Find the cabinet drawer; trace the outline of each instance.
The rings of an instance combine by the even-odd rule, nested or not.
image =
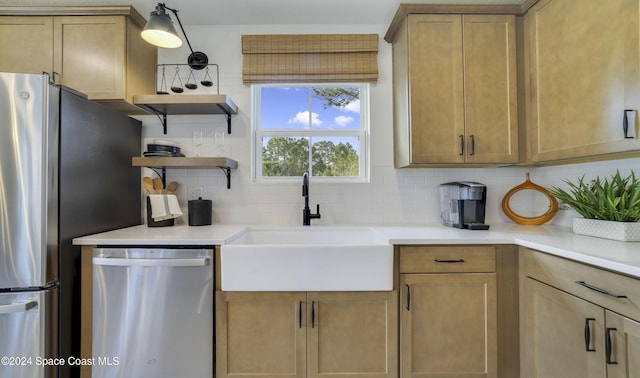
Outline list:
[[[487,273],[496,271],[495,246],[403,246],[399,248],[400,263],[399,261],[400,273]]]
[[[527,276],[545,283],[628,317],[638,320],[640,319],[640,280],[627,276],[544,253],[522,248],[524,264],[524,271]]]

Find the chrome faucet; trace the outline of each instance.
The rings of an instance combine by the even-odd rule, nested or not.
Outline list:
[[[308,173],[305,172],[302,177],[303,178],[302,191],[302,195],[305,199],[305,206],[303,210],[303,225],[308,227],[311,223],[311,219],[320,219],[321,217],[319,208],[321,207],[317,203],[317,209],[316,214],[312,214],[309,205],[309,180]]]

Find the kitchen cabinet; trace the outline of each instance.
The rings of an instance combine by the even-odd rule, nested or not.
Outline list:
[[[40,74],[47,71],[51,75],[53,71],[53,17],[0,16],[0,49],[3,53],[0,62],[0,72],[14,72]]]
[[[528,158],[530,162],[539,163],[586,159],[600,159],[607,156],[637,155],[640,148],[638,113],[640,106],[640,16],[638,0],[621,0],[613,2],[605,2],[594,0],[541,0],[524,16],[526,35],[525,39],[526,111]]]
[[[86,94],[90,100],[99,101],[128,114],[147,114],[145,110],[133,105],[133,94],[155,93],[155,70],[157,59],[157,48],[145,42],[139,35],[146,21],[136,10],[129,6],[117,7],[83,7],[82,15],[64,15],[66,9],[73,14],[79,7],[45,7],[40,10],[36,7],[14,7],[0,13],[7,16],[0,17],[0,47],[3,51],[3,58],[0,64],[0,71],[32,73],[48,72],[54,81]],[[39,14],[39,16],[14,16],[26,14]],[[52,14],[42,16],[48,12]]]
[[[280,377],[284,376],[303,377],[397,377],[397,292],[227,292],[217,291],[216,296],[216,377]]]
[[[610,337],[612,340],[612,353],[607,361],[607,370],[608,378],[640,378],[640,347],[640,323],[607,310],[605,313],[606,324],[605,337]]]
[[[640,377],[640,365],[635,357],[640,353],[640,324],[637,320],[640,315],[640,280],[528,249],[521,248],[522,282],[522,312],[521,333],[522,337],[521,374],[522,378],[545,377],[566,377],[570,378],[615,377],[633,378]]]
[[[523,377],[606,378],[604,343],[604,329],[605,325],[604,312],[602,308],[531,279],[526,279],[523,297],[527,298],[526,305],[523,309],[524,323],[523,333],[526,340],[530,340],[531,355],[523,356],[525,362],[530,361],[523,370]]]
[[[496,255],[494,246],[401,246],[399,250],[400,286],[402,292],[400,302],[400,377],[440,378],[449,377],[465,378],[476,377],[498,377],[498,319]]]
[[[408,14],[392,39],[393,53],[395,167],[404,167],[459,164],[499,165],[519,162],[515,19],[515,15]]]

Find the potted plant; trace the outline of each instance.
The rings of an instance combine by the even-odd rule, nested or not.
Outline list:
[[[573,223],[573,229],[574,233],[625,241],[640,241],[640,193],[640,182],[636,177],[633,171],[626,177],[622,177],[618,171],[609,179],[603,180],[599,177],[586,183],[584,176],[575,183],[568,180],[562,180],[570,187],[566,190],[556,187],[547,190],[560,201],[568,205],[584,218],[574,218]]]

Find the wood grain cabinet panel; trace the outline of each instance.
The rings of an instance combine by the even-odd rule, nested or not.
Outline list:
[[[498,377],[497,313],[496,274],[402,274],[400,279],[401,287],[405,289],[401,297],[401,377],[406,378],[412,377],[419,378],[474,378],[479,377],[494,378]]]
[[[565,377],[570,378],[640,378],[640,323],[633,319],[638,313],[636,303],[639,280],[612,272],[521,247],[522,281],[521,310],[521,378]],[[588,282],[580,281],[580,277],[587,277]]]
[[[549,378],[553,377],[572,378],[606,378],[604,332],[605,322],[603,309],[595,305],[532,279],[527,279],[523,286],[526,301],[523,309],[522,336],[526,341],[523,346],[521,378]],[[587,345],[586,331],[590,335]]]
[[[296,293],[278,292],[251,293],[229,292],[216,292],[216,377],[277,377],[390,378],[397,377],[397,291],[385,292],[300,292]]]
[[[510,328],[511,316],[516,316],[505,302],[498,303],[498,292],[505,296],[510,295],[506,287],[515,278],[506,272],[517,264],[507,256],[513,256],[513,251],[503,250],[491,245],[467,246],[408,246],[398,246],[400,279],[400,375],[404,378],[496,378],[501,374],[511,374],[513,361],[505,361],[509,353],[504,350],[517,340],[511,332],[517,332],[517,327]],[[498,317],[503,321],[501,330],[498,326]],[[498,339],[505,345],[499,346]]]
[[[143,40],[140,35],[142,28],[140,15],[130,7],[103,12],[115,15],[31,16],[0,16],[0,44],[3,54],[0,64],[0,71],[40,74],[44,72],[49,74],[54,81],[86,94],[89,99],[99,101],[126,114],[148,114],[133,104],[133,95],[150,94],[155,93],[157,48]],[[87,14],[100,11],[88,9]],[[37,12],[36,8],[24,12]]]
[[[526,41],[525,45],[527,80],[526,86],[528,158],[533,162],[546,162],[636,151],[640,148],[638,113],[640,106],[640,51],[639,0],[619,0],[611,2],[592,0],[541,0],[525,16]],[[626,139],[623,125],[623,120],[626,109],[631,110],[628,134]]]
[[[38,74],[45,72],[52,73],[53,59],[53,17],[49,16],[38,17],[2,16],[0,20],[0,50],[2,54],[0,61],[0,72],[16,72]]]
[[[252,293],[216,292],[216,377],[262,377],[266,378],[287,377],[306,377],[306,293]]]
[[[605,338],[609,336],[612,343],[612,349],[607,358],[607,373],[608,378],[640,378],[640,323],[606,310],[606,331]]]
[[[518,161],[517,87],[515,44],[515,15],[408,14],[393,43],[395,166],[402,167],[429,164],[491,164],[514,163]]]

